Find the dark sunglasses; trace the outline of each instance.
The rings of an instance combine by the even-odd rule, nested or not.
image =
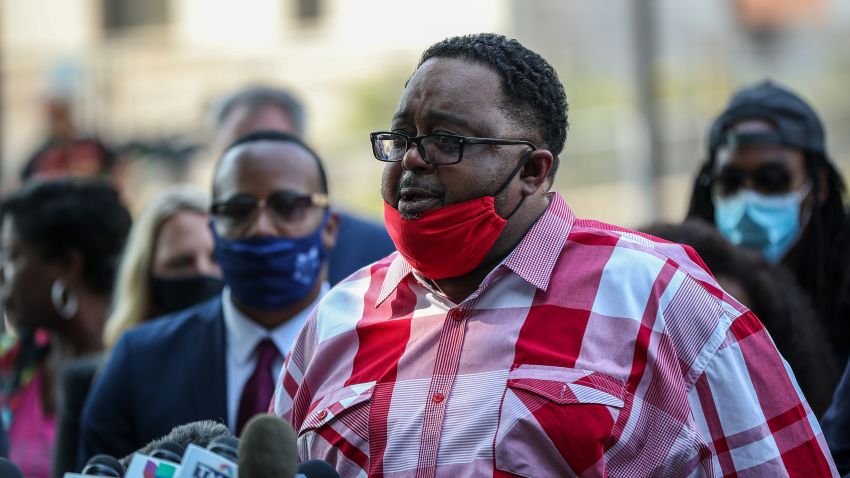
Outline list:
[[[255,218],[258,210],[262,208],[267,208],[275,222],[280,225],[286,225],[300,222],[306,215],[307,210],[313,207],[328,208],[328,198],[326,194],[319,193],[307,194],[295,194],[288,192],[277,192],[260,201],[251,196],[243,195],[237,196],[224,201],[214,202],[211,207],[211,213],[219,226],[226,230],[235,230],[250,225]]]
[[[779,164],[766,164],[752,171],[746,171],[733,166],[724,166],[717,176],[712,179],[712,190],[716,195],[727,196],[735,194],[742,189],[749,188],[761,193],[770,195],[786,193],[792,191],[792,172],[786,167]]]

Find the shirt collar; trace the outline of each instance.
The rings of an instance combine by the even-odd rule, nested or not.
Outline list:
[[[287,354],[303,324],[305,323],[314,307],[329,289],[329,284],[325,281],[316,300],[289,320],[271,330],[265,328],[255,322],[238,309],[233,302],[229,287],[225,287],[222,294],[224,320],[228,339],[228,351],[239,363],[247,363],[258,343],[265,338],[270,338],[283,356]]]
[[[505,266],[537,288],[545,291],[548,287],[552,272],[573,225],[575,216],[561,195],[556,192],[549,192],[550,203],[546,210],[529,230],[522,240],[503,262]],[[397,252],[395,257],[387,270],[376,306],[381,304],[413,270],[412,266]]]

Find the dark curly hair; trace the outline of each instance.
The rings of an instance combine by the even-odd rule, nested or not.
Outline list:
[[[553,179],[559,164],[558,156],[564,148],[568,127],[568,106],[564,88],[552,66],[538,54],[521,45],[517,40],[493,33],[482,33],[448,38],[429,47],[423,54],[416,69],[431,58],[453,58],[478,62],[495,70],[502,77],[503,99],[502,110],[538,137],[534,139],[554,154],[554,162],[548,178]]]
[[[0,219],[11,217],[18,233],[23,240],[30,244],[47,260],[58,259],[71,250],[78,250],[83,260],[83,276],[86,283],[93,291],[109,294],[112,290],[116,271],[131,224],[131,216],[115,189],[106,182],[88,179],[59,179],[55,180],[30,182],[4,199],[0,208]]]

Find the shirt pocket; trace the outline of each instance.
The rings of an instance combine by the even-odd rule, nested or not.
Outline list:
[[[301,459],[321,459],[335,466],[343,466],[344,458],[367,470],[369,451],[369,421],[371,400],[374,388],[374,382],[352,385],[330,392],[313,404],[298,431],[297,443]]]
[[[495,467],[499,470],[526,477],[542,478],[546,477],[605,476],[604,451],[620,412],[629,398],[624,383],[610,376],[589,370],[537,365],[521,365],[510,372],[499,414],[499,423],[494,444]]]

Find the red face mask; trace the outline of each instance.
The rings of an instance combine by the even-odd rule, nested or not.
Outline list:
[[[406,219],[390,204],[384,202],[384,219],[389,234],[399,252],[412,267],[429,279],[436,280],[461,276],[477,268],[501,234],[509,218],[518,210],[525,197],[506,218],[502,218],[495,210],[494,196],[499,194],[509,183],[529,158],[530,153],[522,158],[510,175],[492,196],[484,196],[431,210],[414,219]]]
[[[406,219],[393,207],[385,202],[384,207],[384,217],[388,232],[400,254],[420,273],[433,280],[461,276],[475,269],[482,261],[500,235],[507,221],[496,213],[493,196],[484,196],[478,198],[454,204],[424,213],[416,219]]]

